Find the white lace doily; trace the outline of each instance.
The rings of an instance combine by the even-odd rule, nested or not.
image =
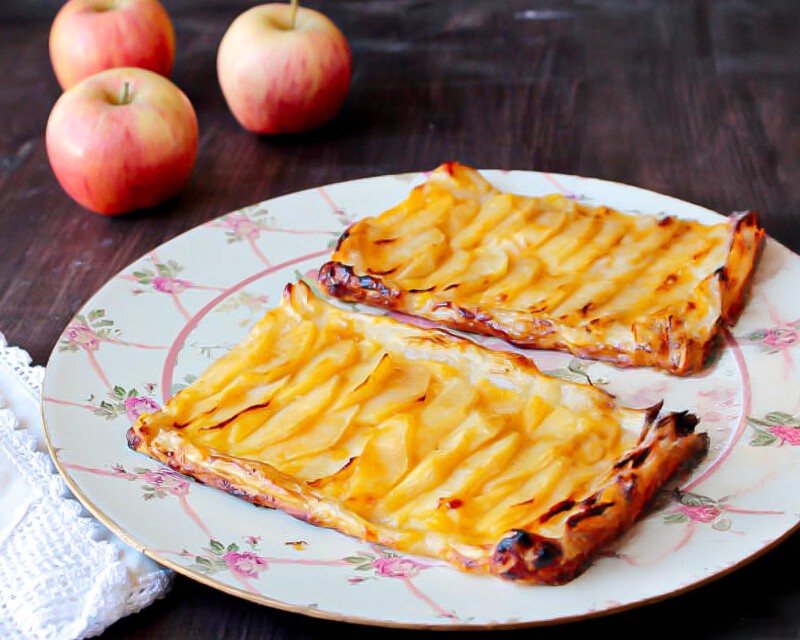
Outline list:
[[[31,365],[31,359],[25,351],[7,344],[0,332],[0,639],[78,639],[96,636],[120,618],[142,609],[167,592],[172,582],[173,573],[129,547],[89,515],[74,498],[55,469],[43,443],[39,403],[44,368]]]

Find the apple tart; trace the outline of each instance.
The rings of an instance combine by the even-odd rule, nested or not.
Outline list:
[[[128,446],[204,483],[311,523],[401,551],[441,559],[462,570],[537,584],[562,584],[578,576],[605,547],[633,525],[652,497],[678,470],[695,462],[708,448],[707,434],[694,431],[697,421],[691,413],[663,413],[660,405],[641,410],[624,407],[602,389],[543,375],[526,356],[490,349],[440,329],[424,329],[376,314],[364,314],[319,298],[303,282],[287,285],[280,305],[268,312],[238,344],[156,412],[141,416],[128,432]]]
[[[318,279],[331,296],[388,308],[432,320],[454,329],[499,337],[523,347],[568,351],[579,357],[606,360],[621,366],[653,366],[678,375],[690,375],[704,369],[724,327],[736,323],[745,302],[764,235],[753,212],[735,214],[719,224],[707,225],[670,216],[630,215],[603,206],[589,207],[559,194],[531,197],[498,191],[477,170],[455,163],[442,164],[398,206],[355,223],[342,235],[330,261],[321,267]]]

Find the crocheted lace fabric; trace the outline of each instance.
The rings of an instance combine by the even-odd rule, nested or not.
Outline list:
[[[0,332],[0,639],[77,639],[95,636],[119,619],[142,609],[167,592],[174,574],[128,546],[89,515],[71,494],[54,467],[43,443],[39,403],[44,369],[31,364],[29,354],[18,348],[9,346]]]

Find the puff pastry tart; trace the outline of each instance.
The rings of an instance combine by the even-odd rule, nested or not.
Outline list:
[[[438,322],[455,329],[500,337],[518,346],[568,351],[580,357],[606,360],[622,366],[652,366],[683,376],[703,370],[724,326],[735,324],[742,309],[764,236],[754,212],[731,215],[727,221],[712,226],[678,218],[626,214],[604,207],[589,207],[560,195],[528,197],[498,191],[473,168],[450,162],[438,168],[398,206],[353,224],[340,239],[330,261],[321,268],[318,279],[330,295],[385,307]]]
[[[244,340],[173,397],[161,411],[141,416],[128,433],[128,446],[203,482],[262,506],[279,509],[304,521],[402,551],[441,559],[462,570],[538,584],[562,584],[578,576],[605,547],[633,525],[653,495],[680,468],[693,462],[707,450],[707,434],[695,432],[696,418],[688,413],[661,414],[660,406],[639,410],[621,406],[601,389],[543,375],[530,360],[517,354],[493,351],[440,329],[426,330],[378,315],[361,314],[320,299],[302,282],[286,287],[281,305],[266,314]]]

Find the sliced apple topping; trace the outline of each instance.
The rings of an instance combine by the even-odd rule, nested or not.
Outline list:
[[[542,375],[532,362],[515,354],[493,351],[442,331],[426,330],[385,317],[356,313],[316,298],[304,284],[290,286],[282,302],[256,331],[263,339],[251,338],[219,360],[211,373],[199,376],[203,384],[170,400],[164,410],[139,420],[128,440],[175,467],[267,506],[278,506],[313,523],[336,527],[350,534],[405,550],[448,558],[473,558],[489,564],[488,549],[514,528],[534,532],[564,528],[564,516],[541,519],[559,505],[586,499],[615,473],[615,464],[641,443],[657,412],[619,407],[611,396],[599,389]],[[178,424],[173,416],[196,416],[187,424]],[[629,459],[650,460],[641,452]]]
[[[480,242],[490,229],[496,226],[510,214],[514,201],[513,196],[509,194],[498,194],[484,202],[479,212],[471,222],[456,233],[451,240],[450,243],[454,250],[461,249],[470,249]]]
[[[741,313],[765,235],[753,212],[731,215],[724,221],[709,225],[670,216],[626,213],[605,205],[589,206],[575,197],[558,194],[530,196],[497,190],[475,169],[448,162],[431,173],[424,184],[391,210],[352,224],[320,272],[320,282],[331,296],[391,309],[460,330],[499,337],[519,346],[566,351],[578,356],[611,361],[624,366],[653,366],[684,376],[707,367],[724,323],[733,324]],[[383,234],[391,232],[392,243],[383,243]]]
[[[402,366],[393,368],[384,385],[370,398],[362,402],[361,409],[358,416],[359,420],[367,424],[379,424],[394,414],[404,411],[415,404],[422,406],[426,400],[426,392],[432,375],[425,367],[407,362]]]
[[[413,417],[401,414],[391,417],[375,428],[373,433],[355,462],[355,468],[348,487],[348,504],[358,500],[368,505],[376,501],[396,484],[409,468],[409,439],[413,424]]]

